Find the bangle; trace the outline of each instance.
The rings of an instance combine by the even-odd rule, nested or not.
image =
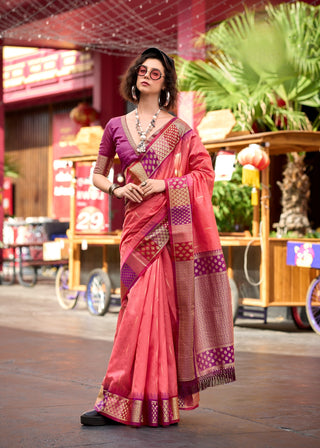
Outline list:
[[[115,183],[111,185],[108,190],[109,195],[114,196],[114,190],[120,187],[120,185],[119,185]]]

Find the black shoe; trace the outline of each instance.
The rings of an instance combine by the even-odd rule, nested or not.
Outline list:
[[[101,426],[106,425],[117,424],[118,422],[112,420],[106,417],[99,413],[95,410],[91,410],[86,412],[82,414],[80,419],[81,423],[82,424],[88,426]]]

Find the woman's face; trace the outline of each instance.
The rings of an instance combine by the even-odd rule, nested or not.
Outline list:
[[[141,64],[145,67],[142,67],[141,73],[146,72],[145,74],[137,76],[137,81],[136,85],[141,94],[156,94],[160,95],[161,90],[165,87],[165,71],[163,65],[159,59],[148,58]],[[151,79],[156,78],[161,73],[161,77],[158,79]]]

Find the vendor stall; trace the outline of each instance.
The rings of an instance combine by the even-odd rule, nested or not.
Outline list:
[[[104,194],[101,192],[101,199],[99,203],[98,191],[92,184],[90,180],[90,174],[86,177],[82,174],[83,167],[87,165],[90,172],[96,159],[96,155],[76,155],[62,158],[72,164],[71,174],[72,193],[70,197],[70,226],[67,232],[69,251],[69,265],[60,267],[56,279],[56,292],[59,303],[65,309],[70,309],[74,307],[79,297],[83,294],[87,302],[89,311],[93,314],[102,315],[106,313],[113,297],[119,295],[119,288],[120,284],[119,273],[118,247],[120,243],[120,232],[119,228],[112,231],[111,222],[111,209]],[[83,191],[82,184],[89,184],[89,189],[86,195],[90,202],[83,203]],[[90,193],[90,189],[95,190]]]
[[[290,242],[288,238],[270,238],[270,212],[269,167],[261,172],[261,192],[260,200],[254,208],[252,232],[252,237],[238,234],[227,236],[221,235],[221,243],[227,250],[228,269],[229,277],[233,278],[233,248],[237,246],[258,246],[261,250],[259,265],[260,274],[259,297],[243,297],[239,299],[239,307],[259,307],[266,311],[269,306],[287,306],[295,308],[306,305],[306,309],[309,321],[314,330],[320,334],[320,264],[314,263],[309,265],[287,263],[287,248]],[[237,153],[250,144],[259,144],[269,156],[297,152],[320,151],[320,132],[296,131],[279,131],[237,136],[208,142],[204,145],[210,153],[216,152],[222,149],[233,151]],[[301,238],[292,241],[299,247],[297,251],[310,250],[310,254],[317,253],[320,243],[319,239]],[[307,290],[312,283],[312,291]],[[311,246],[304,248],[306,243]],[[238,311],[235,309],[235,318]],[[313,248],[313,253],[309,247]]]

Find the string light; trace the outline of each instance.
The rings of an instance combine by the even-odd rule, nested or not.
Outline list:
[[[0,2],[0,35],[4,39],[4,43],[17,40],[28,42],[35,42],[39,39],[50,41],[66,42],[80,48],[86,48],[109,54],[129,56],[137,54],[143,48],[152,46],[154,42],[158,42],[162,49],[171,54],[177,53],[177,23],[184,32],[185,42],[194,37],[190,24],[189,18],[190,4],[176,0],[161,0],[157,1],[143,0],[88,0],[38,0],[19,2],[15,2],[15,8],[10,10],[11,2]],[[199,22],[203,21],[207,24],[218,22],[235,13],[243,10],[244,4],[258,9],[268,2],[261,0],[244,1],[242,0],[206,2],[205,11],[199,12],[199,8],[205,0],[193,0],[192,6],[196,12],[196,17]],[[316,0],[307,2],[313,5],[320,5],[320,0]]]

